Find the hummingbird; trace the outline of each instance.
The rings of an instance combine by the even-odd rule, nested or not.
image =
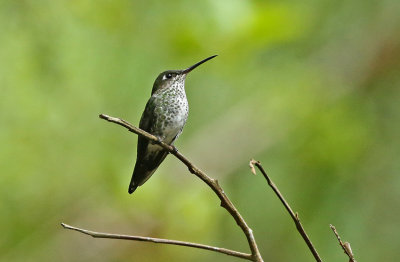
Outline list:
[[[185,91],[185,80],[188,74],[194,69],[205,62],[217,56],[213,55],[183,70],[168,70],[159,74],[155,81],[151,92],[151,96],[147,103],[139,124],[141,129],[157,137],[158,140],[173,146],[174,141],[179,137],[187,120],[189,109]],[[137,158],[128,191],[130,195],[140,186],[144,184],[152,175],[163,161],[169,153],[157,143],[152,142],[139,135],[137,147]]]

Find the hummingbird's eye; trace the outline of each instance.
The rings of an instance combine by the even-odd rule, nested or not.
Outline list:
[[[171,78],[176,74],[171,73],[167,73],[163,75],[162,80],[166,80]]]

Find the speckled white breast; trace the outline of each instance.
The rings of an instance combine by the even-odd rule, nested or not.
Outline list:
[[[180,134],[186,122],[188,115],[189,108],[184,89],[184,85],[182,84],[178,86],[174,86],[163,91],[156,95],[155,100],[156,105],[155,112],[155,121],[153,129],[153,134],[157,135],[162,140],[167,143],[172,143]]]

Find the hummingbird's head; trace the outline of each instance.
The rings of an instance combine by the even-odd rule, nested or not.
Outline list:
[[[156,79],[153,86],[152,93],[153,94],[159,90],[172,87],[176,85],[177,84],[184,84],[185,78],[186,78],[186,74],[182,74],[181,71],[183,70],[167,70],[169,71],[162,72]]]
[[[179,85],[184,85],[184,82],[188,73],[203,63],[217,56],[218,55],[214,55],[214,56],[209,57],[193,65],[186,69],[182,70],[168,70],[166,71],[161,73],[156,79],[153,85],[152,94],[153,94],[159,90],[172,87]]]

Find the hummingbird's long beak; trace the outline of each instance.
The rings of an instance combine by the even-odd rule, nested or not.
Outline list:
[[[186,69],[182,70],[181,74],[187,74],[200,65],[213,58],[217,56],[218,55],[214,55],[212,56],[211,56],[193,65]]]

